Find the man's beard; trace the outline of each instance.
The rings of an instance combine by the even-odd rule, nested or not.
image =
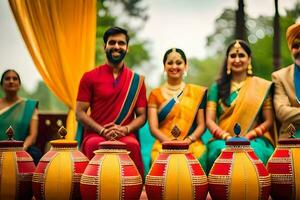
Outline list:
[[[125,56],[126,55],[126,51],[122,50],[118,51],[119,55],[118,57],[113,57],[113,51],[115,51],[115,49],[111,48],[113,49],[106,50],[105,53],[106,51],[106,56],[109,62],[116,65],[120,63],[121,63]]]

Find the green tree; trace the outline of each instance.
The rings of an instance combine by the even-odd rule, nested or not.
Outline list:
[[[252,57],[252,62],[254,69],[254,74],[263,77],[270,80],[271,78],[271,74],[274,70],[273,59],[273,38],[274,34],[273,23],[273,18],[268,16],[260,16],[256,18],[252,18],[248,16],[245,18],[247,19],[246,24],[248,35],[248,39],[253,53]],[[223,13],[217,18],[215,22],[216,26],[214,33],[207,37],[207,44],[208,48],[212,48],[216,49],[216,55],[223,55],[230,41],[232,41],[234,33],[234,10],[230,9],[225,9]],[[291,55],[287,47],[287,44],[285,36],[285,32],[288,26],[294,23],[296,19],[300,16],[300,3],[296,3],[296,5],[291,9],[286,11],[286,15],[280,17],[280,28],[283,32],[280,36],[280,52],[281,66],[286,66],[292,63]]]
[[[68,110],[67,106],[64,105],[61,100],[53,94],[45,84],[42,80],[38,84],[37,88],[33,93],[29,95],[29,98],[31,98],[39,100],[39,111],[42,112],[50,112],[48,111],[55,112],[65,112],[65,114]]]
[[[223,13],[215,20],[215,29],[214,33],[208,36],[206,45],[209,49],[214,50],[216,54],[222,53],[224,50],[224,46],[228,45],[234,38],[235,22],[235,11],[232,9],[226,8],[228,9],[224,9]]]
[[[236,17],[235,22],[236,20],[235,31],[235,38],[238,39],[244,40],[246,41],[247,36],[245,24],[246,19],[245,19],[244,2],[243,0],[238,0],[238,8],[236,12]]]
[[[275,10],[275,12],[273,24],[274,35],[273,40],[273,61],[274,71],[280,68],[281,59],[280,56],[280,18],[278,10],[278,0],[274,0]]]
[[[213,83],[217,77],[219,73],[221,65],[222,65],[223,59],[221,56],[215,55],[217,56],[207,58],[202,60],[196,59],[198,58],[193,58],[189,59],[189,67],[188,78],[188,82],[197,84],[208,87]]]
[[[22,97],[26,98],[35,99],[39,101],[39,111],[42,112],[53,112],[57,113],[57,112],[61,113],[62,112],[66,113],[68,110],[67,106],[64,105],[48,88],[43,81],[40,81],[38,84],[37,89],[33,92],[32,93],[28,92],[21,86],[20,90],[18,93],[19,96]],[[4,93],[2,89],[0,91],[0,97],[1,99],[4,95]]]

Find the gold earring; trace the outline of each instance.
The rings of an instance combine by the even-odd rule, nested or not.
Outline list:
[[[253,74],[252,67],[251,63],[249,63],[247,69],[247,73],[248,75],[252,75]]]
[[[231,74],[231,70],[230,66],[227,65],[227,72],[226,70],[227,75],[230,75]]]

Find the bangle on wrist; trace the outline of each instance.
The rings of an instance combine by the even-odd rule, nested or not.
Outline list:
[[[127,131],[126,135],[127,133],[128,135],[130,131],[129,126],[125,126],[125,127]]]
[[[190,135],[186,138],[188,138],[192,141],[190,142],[194,142],[196,140],[194,136],[192,135]]]
[[[227,140],[227,138],[231,135],[227,132],[223,133],[221,137],[223,140]]]
[[[103,126],[99,133],[100,136],[102,136],[104,132],[105,128]]]

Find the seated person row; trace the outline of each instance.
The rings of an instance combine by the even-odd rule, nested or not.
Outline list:
[[[197,141],[191,145],[190,149],[199,160],[203,167],[208,172],[221,151],[225,146],[225,141],[234,136],[234,126],[238,123],[241,127],[241,135],[249,139],[252,148],[265,165],[274,150],[277,135],[275,132],[275,117],[273,111],[273,101],[277,118],[281,123],[279,134],[280,138],[285,138],[289,137],[289,132],[294,131],[297,138],[300,138],[300,23],[295,23],[289,27],[286,34],[288,45],[295,63],[272,74],[272,79],[275,84],[274,100],[272,101],[272,82],[253,76],[251,61],[251,50],[247,44],[243,41],[237,40],[229,45],[226,52],[226,56],[219,79],[209,89],[206,110],[206,125],[213,137],[213,138],[206,146],[206,150],[203,154],[203,145],[199,139],[203,133],[203,106],[193,107],[199,112],[195,114],[191,109],[189,113],[185,111],[194,104],[183,104],[188,84],[185,88],[182,79],[182,70],[187,70],[187,65],[185,55],[181,50],[177,56],[179,61],[177,67],[171,68],[168,64],[168,60],[171,50],[167,51],[164,57],[165,70],[168,78],[166,83],[161,87],[152,91],[149,97],[148,110],[148,118],[152,134],[159,140],[153,145],[152,155],[152,159],[154,159],[161,147],[160,142],[166,141],[172,139],[171,130],[185,122],[191,122],[185,124],[190,128],[192,123],[196,128],[193,133],[190,129],[185,129],[180,134],[179,139],[185,140],[189,143]],[[189,96],[191,102],[200,100],[202,103],[199,105],[204,105],[205,99],[202,88],[202,92],[198,92],[198,96]],[[176,62],[176,59],[170,59],[170,64]],[[194,116],[188,121],[186,116]],[[186,65],[180,68],[182,62]],[[176,74],[180,76],[176,80]]]
[[[220,78],[209,88],[207,107],[206,104],[206,88],[183,82],[183,77],[187,69],[187,63],[185,55],[183,51],[179,49],[171,49],[166,52],[163,59],[164,69],[167,76],[167,81],[162,86],[151,91],[148,103],[148,119],[151,132],[157,139],[153,146],[152,153],[152,161],[156,158],[161,148],[161,142],[168,141],[174,139],[172,133],[176,131],[180,133],[178,139],[184,140],[191,145],[189,149],[200,162],[203,168],[208,171],[225,146],[225,141],[233,136],[233,127],[237,122],[241,127],[241,136],[248,138],[251,142],[251,145],[261,160],[266,163],[274,150],[275,140],[275,136],[273,131],[274,119],[271,94],[270,91],[272,82],[256,77],[252,75],[251,56],[251,51],[248,45],[243,41],[237,40],[229,45]],[[206,124],[213,137],[208,143],[205,149],[205,140],[203,136],[205,129],[205,106],[206,106]]]
[[[215,138],[207,144],[207,151],[199,138],[204,133],[205,125],[206,88],[190,84],[186,84],[181,80],[187,68],[187,62],[183,51],[179,49],[171,49],[166,52],[163,61],[168,81],[162,86],[152,91],[149,98],[148,118],[151,132],[157,139],[153,147],[152,159],[156,158],[162,142],[174,139],[172,133],[177,132],[179,139],[187,141],[190,145],[190,149],[203,165],[207,162],[209,168],[225,146],[225,140],[233,136],[233,127],[238,122],[241,127],[241,135],[251,140],[251,145],[257,154],[265,164],[275,148],[273,128],[274,117],[272,109],[272,101],[270,92],[271,82],[257,77],[252,76],[251,61],[251,51],[248,45],[242,41],[234,41],[228,48],[221,78],[213,85],[209,91],[206,119],[208,128]],[[111,28],[104,35],[105,50],[107,57],[107,63],[85,74],[81,81],[78,95],[76,112],[78,120],[86,127],[82,147],[83,151],[90,159],[93,155],[93,151],[97,149],[99,142],[115,138],[128,143],[131,156],[136,163],[139,169],[142,169],[139,145],[132,131],[137,130],[145,123],[145,88],[144,84],[131,83],[129,79],[134,75],[124,64],[123,59],[128,49],[128,36],[126,31],[118,32],[111,31],[120,28]],[[128,89],[135,84],[139,86],[135,93],[133,100],[129,106],[125,103],[129,97],[126,96]],[[91,106],[91,115],[87,115],[87,110]],[[124,104],[130,108],[123,108]],[[121,115],[128,112],[128,115]]]

